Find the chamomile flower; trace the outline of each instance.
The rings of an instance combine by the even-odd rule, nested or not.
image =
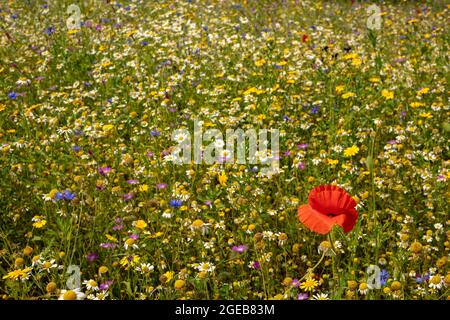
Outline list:
[[[86,296],[83,292],[82,293],[80,288],[74,288],[76,289],[66,290],[61,290],[58,300],[83,300],[87,297]]]
[[[83,283],[86,287],[87,290],[98,291],[99,289],[98,284],[95,280],[91,279],[89,280],[87,280],[83,281]]]

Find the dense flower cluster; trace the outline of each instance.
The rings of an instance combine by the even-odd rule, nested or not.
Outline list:
[[[0,298],[87,299],[446,299],[449,295],[449,183],[450,177],[448,59],[448,6],[434,0],[432,5],[403,1],[381,3],[382,29],[370,31],[366,25],[368,3],[356,1],[173,1],[80,1],[80,28],[67,29],[67,10],[59,1],[3,1],[0,5],[0,277]],[[176,164],[169,160],[174,143],[170,137],[176,128],[191,128],[193,119],[201,120],[204,128],[214,128],[224,132],[227,128],[274,128],[280,130],[280,172],[271,176],[261,175],[259,164]],[[344,222],[347,234],[335,227],[329,237],[311,231],[298,221],[298,206],[308,203],[308,193],[319,185],[334,185],[346,190],[352,206]],[[328,233],[337,219],[331,217],[320,225],[308,224],[322,233]],[[367,270],[372,265],[380,269],[378,288]]]

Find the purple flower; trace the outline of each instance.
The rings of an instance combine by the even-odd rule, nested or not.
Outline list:
[[[137,240],[139,237],[139,235],[137,234],[132,234],[128,237],[134,240]]]
[[[300,283],[299,279],[296,278],[295,277],[292,281],[291,285],[296,288],[300,285]]]
[[[46,28],[44,32],[46,34],[50,36],[51,35],[56,31],[54,27],[53,26],[49,26],[51,27]]]
[[[157,137],[161,134],[160,133],[159,131],[155,129],[156,130],[151,130],[150,132],[151,136],[156,137]]]
[[[109,281],[105,281],[105,282],[100,284],[99,287],[100,290],[108,290],[110,286],[111,286],[113,282],[112,280],[107,280]]]
[[[79,146],[73,146],[72,149],[74,152],[79,152],[81,149],[81,147]]]
[[[306,293],[299,293],[298,296],[298,300],[307,300],[309,297],[310,296]]]
[[[135,179],[134,179],[127,180],[127,183],[130,184],[138,184],[139,182],[139,180]]]
[[[233,246],[232,249],[232,251],[236,252],[241,253],[245,252],[248,248],[246,245],[242,244],[238,246]]]
[[[156,188],[159,189],[165,189],[168,185],[164,183],[160,183],[156,185]]]
[[[108,249],[113,249],[117,246],[113,243],[101,243],[100,246],[101,248]]]
[[[258,270],[262,267],[261,266],[259,261],[254,261],[253,263],[252,261],[251,268]]]
[[[182,200],[175,199],[171,199],[169,202],[170,207],[173,208],[178,208],[182,206],[183,202]]]
[[[124,228],[123,224],[117,224],[112,227],[112,228],[114,231],[118,231],[123,229]]]
[[[297,167],[301,170],[304,170],[306,166],[303,162],[299,162],[301,163],[298,163]]]
[[[9,95],[7,95],[9,99],[16,99],[19,95],[19,94],[13,91],[9,93],[7,94]]]
[[[208,200],[204,201],[204,204],[207,206],[211,206],[212,205],[212,201],[211,200]]]
[[[300,144],[296,146],[298,147],[296,148],[301,149],[305,149],[310,145],[306,144]]]
[[[103,166],[105,167],[99,167],[98,171],[101,175],[105,176],[111,171],[111,167],[107,166]]]
[[[93,252],[89,253],[86,257],[86,259],[89,260],[87,261],[91,263],[97,259],[98,259],[99,256],[98,255],[96,252]]]
[[[154,153],[150,151],[146,153],[146,156],[149,157],[153,157]]]
[[[312,107],[310,112],[312,113],[310,114],[315,114],[319,113],[319,108],[318,106],[314,106]]]
[[[123,200],[127,201],[128,200],[132,199],[133,197],[133,193],[128,193],[123,195]]]
[[[387,143],[391,145],[394,145],[398,143],[394,138],[393,140],[389,140]]]

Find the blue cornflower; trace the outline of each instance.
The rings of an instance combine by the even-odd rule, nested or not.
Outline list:
[[[74,199],[75,197],[75,193],[74,193],[69,190],[66,190],[62,192],[57,192],[54,197],[55,197],[56,200],[63,200],[70,201]]]
[[[66,200],[69,201],[74,199],[75,197],[75,193],[73,193],[70,191],[69,190],[65,190],[63,193],[63,197],[65,201]]]
[[[387,279],[388,280],[390,276],[386,269],[383,269],[380,274],[380,281],[381,285],[385,286],[384,285],[387,283]]]
[[[160,134],[161,133],[157,130],[151,130],[150,132],[151,136],[156,137],[158,137]]]
[[[49,27],[44,30],[44,33],[50,36],[51,35],[56,32],[55,28],[52,26]]]
[[[311,114],[317,114],[319,111],[319,107],[315,105],[311,108]]]
[[[183,202],[182,200],[175,199],[171,199],[169,202],[170,207],[175,208],[180,208],[178,207],[182,206]]]
[[[18,93],[17,93],[13,91],[9,93],[7,94],[9,95],[7,95],[9,99],[15,99],[19,96]]]
[[[62,192],[57,192],[57,194],[56,192],[54,196],[55,198],[55,199],[59,201],[59,200],[63,200],[64,199],[63,194]]]

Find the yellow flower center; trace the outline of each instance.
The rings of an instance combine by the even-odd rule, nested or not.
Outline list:
[[[47,261],[45,262],[44,262],[43,266],[46,270],[47,269],[51,267],[51,263]]]
[[[102,274],[107,272],[108,270],[109,269],[105,266],[101,266],[99,269],[99,273],[101,273]]]
[[[66,300],[76,300],[77,296],[75,292],[71,290],[66,291],[63,295],[63,299]]]
[[[440,284],[441,280],[441,277],[438,275],[434,275],[436,276],[433,276],[430,280],[431,283],[436,285]]]
[[[46,287],[47,292],[51,293],[55,291],[57,287],[56,283],[54,282],[49,282]]]
[[[194,228],[198,228],[202,227],[204,223],[201,219],[199,219],[195,220],[192,224],[192,225]]]
[[[185,285],[185,281],[183,280],[176,280],[174,284],[174,288],[178,290],[182,289]]]
[[[201,269],[206,271],[207,270],[209,269],[209,265],[207,264],[203,264],[201,268]]]
[[[15,261],[15,266],[22,266],[24,263],[25,262],[23,258],[17,258]]]

